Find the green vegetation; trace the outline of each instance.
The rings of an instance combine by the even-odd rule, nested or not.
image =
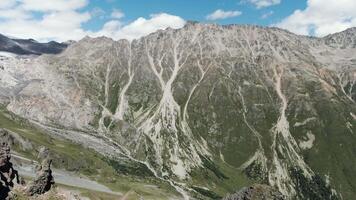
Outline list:
[[[153,178],[140,178],[129,175],[121,174],[120,167],[115,161],[111,161],[99,154],[78,144],[74,144],[69,141],[56,139],[51,137],[35,127],[31,126],[27,121],[16,116],[8,112],[2,107],[0,110],[0,128],[5,128],[20,135],[23,139],[32,144],[33,148],[32,150],[23,150],[20,146],[16,145],[14,150],[27,158],[35,160],[37,159],[37,153],[40,147],[48,147],[50,154],[53,158],[55,167],[78,173],[86,176],[107,186],[114,191],[125,193],[131,191],[145,197],[145,199],[167,199],[170,197],[178,195],[175,190],[166,183],[157,180]],[[88,195],[94,195],[93,192],[88,191]]]
[[[222,198],[222,197],[215,193],[209,190],[202,188],[194,186],[192,186],[192,190],[193,189],[199,193],[206,197],[208,197],[214,200],[217,200]]]
[[[297,194],[300,199],[321,200],[338,200],[339,198],[334,194],[333,193],[331,187],[327,185],[325,181],[318,175],[314,175],[311,180],[305,177],[300,169],[290,169],[292,175],[295,183],[296,183],[297,189],[298,189]]]
[[[139,163],[132,163],[121,161],[114,160],[110,159],[107,159],[107,163],[113,167],[119,174],[132,175],[143,177],[154,177],[154,176],[153,172],[148,169],[146,165]]]
[[[200,194],[204,196],[203,200],[204,199],[214,199],[214,195],[220,196],[224,196],[228,193],[232,193],[237,191],[246,186],[246,185],[250,185],[254,183],[254,181],[248,178],[244,173],[244,172],[225,163],[220,161],[216,156],[214,162],[210,161],[210,165],[215,166],[212,169],[219,171],[219,176],[216,175],[216,171],[215,172],[210,169],[206,168],[197,169],[190,173],[192,180],[188,180],[188,185],[195,190]],[[207,191],[196,190],[197,187],[201,188]],[[225,178],[222,178],[220,175],[223,174]]]
[[[217,177],[220,179],[227,179],[229,178],[220,171],[220,170],[210,159],[203,156],[200,156],[200,158],[201,158],[203,162],[203,166],[212,171],[215,175]]]

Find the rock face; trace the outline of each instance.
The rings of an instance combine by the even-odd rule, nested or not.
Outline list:
[[[39,167],[36,178],[34,180],[28,187],[27,192],[30,196],[39,195],[43,194],[49,191],[54,184],[54,179],[52,175],[51,164],[52,164],[52,160],[50,159],[45,159]]]
[[[116,168],[127,173],[135,166],[144,173],[168,182],[187,199],[191,194],[190,186],[197,184],[212,191],[228,191],[250,181],[264,183],[276,188],[288,199],[336,199],[340,197],[351,200],[356,194],[356,167],[356,103],[356,66],[355,29],[321,38],[298,36],[282,29],[234,25],[224,26],[189,23],[184,28],[176,30],[170,29],[160,31],[131,42],[125,40],[115,41],[108,38],[86,38],[70,46],[59,55],[46,55],[35,58],[0,58],[0,102],[4,103],[7,109],[56,135],[79,143],[115,160]],[[244,183],[229,183],[235,179]]]
[[[240,191],[234,194],[229,195],[226,197],[222,199],[224,200],[285,200],[285,197],[277,190],[267,185],[263,185],[257,184],[252,186],[241,189]]]
[[[19,177],[17,172],[13,167],[12,163],[10,162],[11,156],[10,152],[10,148],[7,143],[3,142],[0,145],[0,178],[1,176],[0,185],[0,199],[6,199],[14,184],[13,180],[16,178],[17,183],[19,184]]]

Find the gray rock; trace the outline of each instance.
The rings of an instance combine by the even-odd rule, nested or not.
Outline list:
[[[27,192],[27,194],[31,196],[44,194],[50,190],[54,184],[54,179],[52,175],[51,164],[52,164],[52,160],[50,159],[45,159],[39,167],[38,170],[37,175],[33,182],[30,183],[26,192]]]
[[[257,184],[252,186],[241,189],[239,192],[227,196],[222,200],[285,200],[285,197],[277,190],[267,185],[263,185]]]
[[[10,148],[8,144],[4,142],[3,141],[0,145],[0,198],[4,197],[4,199],[6,199],[11,190],[14,185],[13,181],[16,177],[16,180],[18,184],[20,183],[18,173],[13,167],[13,165],[10,161],[11,157]]]

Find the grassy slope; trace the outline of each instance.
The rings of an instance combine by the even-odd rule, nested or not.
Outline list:
[[[32,126],[27,122],[7,112],[4,108],[0,108],[0,128],[4,128],[17,133],[26,140],[30,142],[34,148],[32,151],[23,151],[20,146],[16,145],[14,150],[27,158],[36,160],[36,157],[39,147],[43,146],[47,147],[55,158],[54,163],[55,167],[77,172],[97,181],[102,184],[106,185],[114,191],[125,193],[131,191],[132,195],[132,199],[137,199],[138,195],[139,194],[145,197],[145,199],[168,199],[169,196],[177,195],[173,189],[165,184],[152,179],[140,179],[133,177],[120,175],[116,171],[102,156],[95,152],[77,144],[74,144],[68,141],[53,138]],[[87,195],[91,197],[96,196],[95,192],[86,191]],[[147,187],[147,185],[157,185],[157,188]]]

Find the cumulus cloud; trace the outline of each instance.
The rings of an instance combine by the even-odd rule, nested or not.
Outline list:
[[[82,24],[88,21],[91,17],[88,12],[80,12],[79,9],[83,8],[88,4],[88,0],[58,0],[54,1],[32,0],[15,0],[15,3],[7,4],[7,7],[0,7],[0,33],[19,38],[33,38],[42,41],[54,40],[63,41],[71,39],[79,39],[86,33],[81,27]]]
[[[219,9],[215,11],[207,16],[206,17],[207,20],[216,20],[230,18],[238,16],[239,16],[243,13],[240,11],[226,11]]]
[[[141,17],[128,24],[123,24],[121,20],[124,16],[123,12],[114,9],[110,16],[110,20],[106,22],[100,30],[96,31],[88,30],[84,28],[85,23],[95,17],[99,17],[104,13],[100,8],[89,11],[84,11],[90,0],[57,0],[53,1],[33,0],[0,0],[0,33],[10,36],[20,38],[32,38],[41,41],[55,40],[60,42],[70,40],[79,40],[87,35],[94,36],[106,36],[115,39],[120,39],[125,38],[130,40],[138,38],[153,32],[159,29],[164,29],[168,27],[175,28],[181,28],[186,23],[182,18],[164,13],[152,15],[147,19]]]
[[[247,0],[247,1],[255,6],[257,6],[255,7],[259,9],[262,8],[267,7],[279,4],[281,3],[281,0]]]
[[[166,13],[157,14],[151,15],[149,19],[141,17],[130,23],[124,26],[122,26],[121,22],[117,20],[112,20],[106,23],[101,31],[91,34],[94,36],[98,36],[102,35],[116,39],[126,39],[131,40],[139,38],[161,29],[165,29],[169,27],[175,29],[183,27],[186,23],[185,20],[178,16],[171,15]]]
[[[280,22],[274,25],[275,26],[286,29],[298,34],[307,35],[324,36],[328,34],[342,31],[348,28],[356,26],[356,0],[308,0],[306,9],[302,10],[297,10],[291,15],[284,19]]]

